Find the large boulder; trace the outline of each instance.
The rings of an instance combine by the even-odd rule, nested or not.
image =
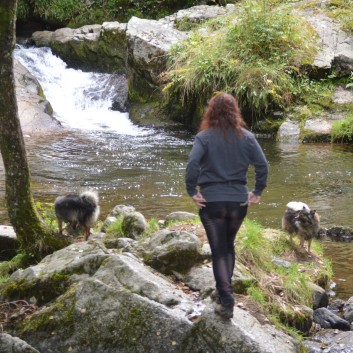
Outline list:
[[[341,77],[349,75],[353,70],[353,37],[342,30],[340,25],[332,19],[323,14],[313,13],[309,11],[305,13],[307,20],[315,30],[319,37],[318,39],[319,49],[312,65],[313,71],[324,72],[331,72],[334,68],[336,76]]]
[[[18,114],[20,121],[23,134],[27,136],[40,135],[46,134],[49,131],[61,131],[62,127],[58,121],[53,118],[53,110],[50,104],[46,99],[41,86],[37,79],[19,62],[15,59],[14,64],[14,71],[16,94],[18,109]]]
[[[33,295],[32,286],[33,279],[54,277],[61,273],[66,273],[71,279],[71,284],[63,291],[53,293],[52,298],[36,312],[21,322],[13,323],[12,334],[18,336],[34,348],[27,352],[46,352],[57,353],[65,351],[75,353],[84,352],[119,353],[139,352],[152,353],[156,352],[165,353],[221,352],[268,353],[299,353],[301,344],[273,326],[261,324],[248,312],[235,307],[235,320],[225,321],[213,313],[213,306],[207,298],[201,303],[195,302],[193,294],[186,293],[169,278],[153,270],[132,254],[116,254],[112,252],[108,254],[101,243],[92,242],[72,245],[44,259],[41,263],[26,270],[13,274],[9,282],[13,283],[20,278],[23,297],[27,298]],[[43,286],[47,285],[49,281],[43,280]],[[190,320],[196,316],[199,320]]]
[[[203,260],[202,244],[199,238],[192,233],[181,231],[173,231],[165,229],[154,234],[140,243],[138,250],[145,262],[147,264],[163,273],[170,274],[174,272],[179,272],[184,273],[191,269],[190,268]]]
[[[88,71],[95,71],[113,73],[124,73],[126,70],[126,24],[117,22],[105,22],[101,25],[87,25],[76,29],[66,28],[62,28],[55,31],[37,31],[32,34],[31,40],[38,46],[46,46],[51,48],[53,52],[64,60],[69,66]]]

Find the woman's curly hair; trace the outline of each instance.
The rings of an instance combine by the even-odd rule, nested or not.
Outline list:
[[[203,119],[200,126],[199,131],[205,130],[211,127],[219,128],[224,134],[226,137],[228,129],[233,129],[238,137],[243,135],[243,128],[246,128],[246,124],[242,116],[237,100],[231,95],[227,93],[218,93],[211,98],[206,109]]]

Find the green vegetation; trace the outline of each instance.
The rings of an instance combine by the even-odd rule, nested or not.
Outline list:
[[[51,203],[35,202],[37,203],[35,205],[38,212],[42,218],[43,220],[52,231],[57,231],[58,227],[58,226],[55,214],[54,205],[55,204]]]
[[[301,261],[303,254],[299,246],[291,243],[287,234],[281,231],[264,229],[257,223],[246,219],[237,237],[236,246],[237,261],[245,265],[256,280],[248,290],[248,295],[259,304],[266,315],[275,323],[281,326],[289,325],[305,332],[308,318],[305,308],[313,306],[313,293],[309,283],[316,283],[325,287],[332,276],[331,264],[326,260],[323,264],[318,261],[318,255],[313,255],[310,259],[306,257],[305,261]],[[319,243],[313,240],[314,254],[323,254]],[[292,259],[285,265],[278,265],[277,261],[273,261],[273,256],[286,262],[286,258]]]
[[[353,113],[346,118],[346,119],[334,122],[332,128],[332,138],[333,142],[339,142],[352,143],[353,141]]]
[[[127,22],[131,16],[136,16],[142,18],[159,18],[170,14],[182,8],[186,8],[197,4],[198,2],[194,0],[182,0],[177,2],[172,0],[161,0],[157,1],[153,0],[138,1],[118,0],[94,0],[90,1],[78,0],[33,0],[29,1],[25,0],[19,0],[18,9],[18,19],[24,21],[30,18],[38,18],[52,26],[62,26],[79,27],[87,24],[102,23],[108,21],[114,21]]]
[[[343,27],[345,31],[353,33],[353,0],[331,0],[328,5],[330,15],[342,23]]]
[[[4,261],[0,262],[0,283],[5,282],[9,276],[10,274],[19,269],[25,268],[26,267],[33,263],[33,259],[31,256],[21,253],[19,253],[10,260],[8,261]]]
[[[203,30],[194,30],[187,40],[176,45],[170,52],[168,74],[169,81],[164,90],[172,96],[178,94],[187,105],[196,100],[201,103],[205,102],[215,91],[226,91],[238,97],[241,105],[250,107],[256,112],[261,112],[273,107],[279,107],[284,108],[297,99],[304,93],[300,73],[300,66],[311,62],[316,51],[314,31],[303,19],[284,7],[276,7],[276,1],[245,0],[236,15],[211,21],[207,25]]]

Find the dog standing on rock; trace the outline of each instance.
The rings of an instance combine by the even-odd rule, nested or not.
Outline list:
[[[300,246],[304,248],[304,241],[308,241],[308,251],[310,254],[311,243],[312,239],[318,236],[320,228],[320,217],[316,210],[311,210],[305,203],[301,202],[292,201],[287,204],[287,208],[284,215],[282,219],[282,228],[290,234],[291,242],[292,240],[293,234],[297,234],[300,239]]]
[[[86,241],[90,234],[90,227],[95,224],[99,216],[100,211],[98,194],[95,191],[87,190],[79,194],[75,193],[71,193],[66,195],[57,197],[54,204],[55,212],[58,224],[59,235],[62,235],[63,229],[63,222],[68,223],[75,229],[79,225],[83,227],[85,238]]]

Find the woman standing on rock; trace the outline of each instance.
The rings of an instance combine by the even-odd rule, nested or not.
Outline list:
[[[219,93],[211,98],[207,107],[187,163],[186,174],[186,189],[199,209],[199,214],[207,235],[212,252],[213,270],[216,283],[216,303],[215,312],[224,318],[233,318],[234,299],[231,281],[235,263],[234,241],[237,233],[246,215],[248,205],[259,203],[262,192],[266,186],[268,173],[268,164],[264,154],[254,135],[245,128],[246,124],[243,119],[236,99],[231,94]],[[254,190],[249,192],[247,186],[247,174],[250,164],[255,167],[256,178]]]

